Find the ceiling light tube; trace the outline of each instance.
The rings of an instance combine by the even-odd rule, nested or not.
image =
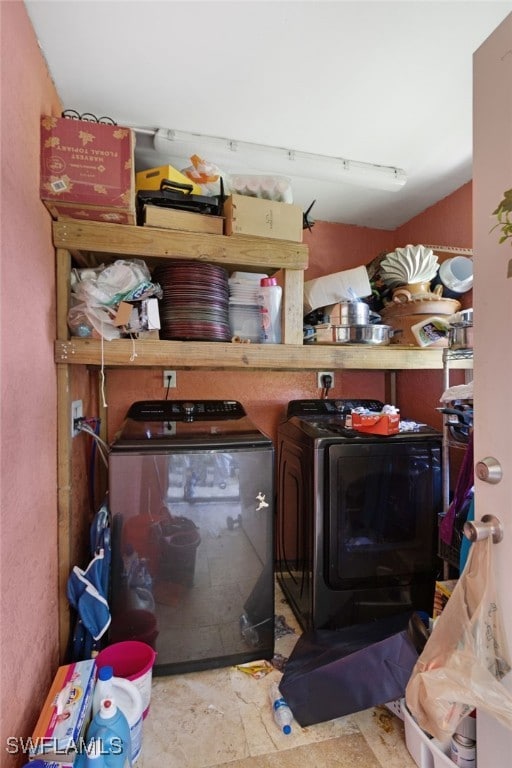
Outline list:
[[[250,168],[252,172],[264,172],[268,174],[302,177],[389,191],[399,191],[407,181],[405,172],[398,168],[335,157],[252,143],[168,129],[160,128],[154,131],[153,145],[157,152],[189,162],[192,155],[197,154],[222,168],[224,163],[226,173],[248,173]]]

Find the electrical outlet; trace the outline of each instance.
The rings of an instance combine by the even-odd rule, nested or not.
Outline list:
[[[331,384],[330,388],[334,387],[334,371],[321,371],[317,373],[317,387],[322,389],[325,388],[324,377],[329,376],[331,377]]]
[[[72,401],[71,408],[71,432],[72,438],[76,436],[81,432],[75,428],[75,420],[83,417],[83,404],[82,400]]]
[[[177,384],[177,378],[175,370],[163,370],[163,386],[165,389],[170,388],[176,388]]]

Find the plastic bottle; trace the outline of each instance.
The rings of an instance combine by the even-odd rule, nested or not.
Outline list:
[[[92,712],[94,716],[100,710],[101,700],[107,698],[112,699],[126,717],[130,728],[131,750],[131,759],[134,763],[140,755],[142,746],[143,706],[141,693],[135,684],[126,679],[113,676],[113,666],[106,665],[100,667],[93,695]]]
[[[411,330],[418,343],[419,346],[424,347],[447,338],[449,327],[446,317],[438,316],[426,316],[418,323],[411,325]]]
[[[260,308],[260,316],[261,326],[260,341],[263,343],[281,343],[281,311],[282,289],[277,283],[276,277],[261,278],[258,294],[258,304]]]
[[[106,698],[101,701],[100,710],[95,714],[87,732],[86,741],[88,750],[92,753],[87,759],[86,764],[92,760],[92,765],[104,768],[125,768],[132,765],[130,730],[128,722],[125,716],[112,699]],[[94,741],[100,741],[100,756],[97,756],[97,751]],[[101,755],[103,760],[98,759]]]
[[[289,707],[279,691],[278,684],[274,682],[271,684],[270,691],[270,698],[272,705],[274,720],[282,732],[286,735],[291,734],[291,724],[293,720],[293,715]]]
[[[92,739],[88,745],[84,764],[85,768],[103,768],[105,765],[102,740],[99,738],[95,739]]]

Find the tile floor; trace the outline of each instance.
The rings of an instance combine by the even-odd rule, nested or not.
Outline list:
[[[415,764],[406,748],[402,721],[385,707],[374,708],[302,729],[294,720],[290,736],[282,735],[273,719],[268,693],[272,680],[279,681],[282,674],[275,669],[258,680],[234,667],[227,668],[153,678],[150,710],[144,725],[142,753],[137,762],[138,768],[210,768],[228,765],[232,768],[352,768],[415,768]],[[277,585],[275,614],[283,615],[287,624],[296,631],[276,638],[276,653],[288,658],[300,634],[300,628]]]

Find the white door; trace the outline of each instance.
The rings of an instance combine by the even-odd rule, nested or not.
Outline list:
[[[499,245],[499,230],[490,231],[497,219],[492,215],[502,198],[504,191],[512,188],[512,17],[511,13],[474,54],[474,105],[473,216],[474,277],[474,346],[475,462],[487,457],[495,457],[503,469],[503,479],[497,484],[490,484],[475,478],[475,518],[479,519],[485,514],[492,513],[500,518],[504,528],[504,539],[494,549],[500,603],[503,609],[509,646],[512,651],[512,238]],[[512,731],[501,726],[494,720],[479,712],[477,720],[477,768],[508,768],[512,763]],[[512,672],[503,681],[512,692]]]

